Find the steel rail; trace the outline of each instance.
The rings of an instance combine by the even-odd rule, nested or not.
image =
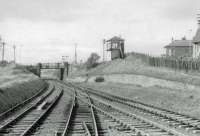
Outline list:
[[[121,125],[127,126],[136,132],[142,134],[142,136],[148,136],[148,134],[140,130],[125,123],[121,121],[116,117],[107,112],[103,110],[91,103],[87,102],[81,99],[83,98],[77,96],[75,96],[83,102],[87,104],[92,107],[101,112],[105,115],[113,119],[118,123],[123,124]]]
[[[153,125],[166,131],[167,132],[180,136],[187,136],[183,134],[179,132],[178,132],[173,129],[168,128],[163,125],[160,124],[144,118],[144,117],[131,113],[130,113],[126,111],[121,110],[120,108],[112,105],[109,105],[110,106],[115,109],[127,115],[129,115],[133,117],[137,118],[146,122],[148,122],[148,123]],[[103,104],[108,105],[107,103],[102,101],[100,102],[105,103]],[[95,99],[95,101],[100,101],[98,99]],[[80,90],[87,91],[84,89],[85,90],[82,89]],[[75,87],[77,86],[72,85]]]
[[[130,126],[130,125],[120,121],[119,119],[112,115],[107,112],[106,112],[103,110],[97,107],[93,104],[91,103],[91,99],[89,103],[81,99],[83,98],[76,96],[76,98],[81,100],[83,102],[87,104],[91,107],[96,109],[97,110],[101,112],[105,115],[115,120],[116,122],[121,124],[126,127],[128,126],[130,128],[135,132],[138,134],[140,134],[144,136],[148,136],[148,134],[134,127]],[[71,83],[71,87],[73,87],[75,91],[75,87],[76,89],[77,87],[72,84]],[[69,85],[63,82],[59,82],[67,86],[69,86]],[[83,91],[87,93],[87,90],[85,90]]]
[[[81,99],[83,98],[81,98],[77,96],[76,97],[76,98],[80,99],[81,101],[89,105],[90,107],[94,108],[99,111],[103,113],[105,113],[103,114],[113,119],[117,122],[123,124],[125,123],[123,123],[118,119],[114,116],[106,112],[92,104],[90,98],[89,99],[90,102],[89,103],[84,101],[84,100]],[[141,131],[138,129],[127,124],[124,126],[129,126],[129,128],[130,128],[136,132],[136,133],[141,134],[144,136],[148,136],[148,134],[142,131]],[[74,88],[79,88],[77,89],[84,91],[88,96],[88,90],[83,89],[74,85],[70,83],[70,88],[71,86],[75,91],[76,89]],[[65,84],[63,85],[69,86],[69,84],[68,84],[64,82],[59,81],[61,84]],[[98,135],[98,131],[95,132],[96,133],[97,132]],[[95,121],[96,123],[96,120]]]
[[[176,131],[170,129],[164,126],[157,123],[153,122],[138,115],[124,111],[118,107],[105,103],[107,102],[102,102],[102,101],[100,102],[108,106],[109,106],[109,107],[114,109],[121,113],[123,113],[127,116],[133,117],[145,122],[146,122],[155,126],[163,130],[164,130],[169,133],[179,136],[188,136],[186,135],[185,135]],[[125,126],[127,126],[137,133],[138,133],[144,136],[148,136],[149,134],[138,129],[134,127],[127,124],[120,120],[116,117],[107,112],[96,106],[92,104],[87,103],[89,104],[87,105],[90,105],[96,109],[97,110],[101,112],[105,115],[106,115],[111,118],[115,120],[117,122]],[[95,101],[100,101],[96,99]],[[86,103],[88,102],[83,101]],[[81,99],[80,96],[79,99]]]
[[[97,99],[93,98],[94,99],[96,100],[94,101],[99,101],[101,103],[102,103],[109,106],[109,107],[113,107],[111,108],[115,109],[120,112],[130,116],[138,119],[142,121],[146,122],[155,126],[161,129],[166,131],[167,132],[174,134],[178,136],[188,136],[186,135],[181,133],[169,128],[165,127],[165,126],[158,123],[154,122],[139,115],[137,115],[133,113],[131,113],[127,111],[123,110],[116,106],[112,105],[109,104],[103,101],[100,101]]]
[[[25,136],[30,135],[31,132],[37,127],[38,127],[39,122],[43,120],[43,119],[47,117],[47,115],[49,112],[56,104],[60,99],[63,94],[63,90],[61,90],[59,94],[60,95],[57,95],[53,101],[48,107],[45,111],[45,112],[42,113],[38,119],[33,122],[31,126],[27,127],[29,128],[25,130],[23,134],[19,135],[21,136]]]
[[[74,96],[71,108],[70,107],[70,112],[67,123],[66,124],[65,128],[63,132],[62,136],[66,136],[68,133],[69,124],[71,119],[71,115],[73,114],[74,108],[76,104],[76,100],[78,99],[80,100],[84,103],[86,102],[81,99],[79,99],[79,95],[78,97],[77,95],[77,93],[74,87],[73,93],[74,91]],[[82,122],[83,128],[85,131],[87,136],[91,136],[91,133],[87,126],[85,122],[84,121]],[[91,111],[91,107],[90,105],[90,109]],[[87,103],[86,103],[87,105],[89,104]],[[92,115],[92,110],[91,113]],[[94,121],[93,124],[94,126]]]
[[[88,93],[86,92],[87,95],[89,100],[91,113],[92,115],[93,124],[94,128],[95,136],[98,136],[98,130],[95,116],[93,107],[92,105],[91,107],[92,103],[91,99]]]
[[[69,84],[61,82],[64,84],[68,86],[70,85],[71,87],[80,89],[81,90],[86,92],[90,92],[91,93],[100,95],[102,98],[102,95],[107,98],[112,99],[110,98],[111,96],[113,101],[113,97],[114,97],[116,101],[124,104],[128,106],[135,106],[130,104],[127,102],[131,102],[138,103],[145,106],[153,108],[160,110],[162,110],[166,112],[168,112],[168,114],[182,115],[180,116],[192,119],[194,118],[190,117],[187,115],[180,114],[173,111],[167,110],[162,108],[156,107],[152,105],[147,104],[140,102],[135,101],[127,98],[118,96],[112,95],[111,94],[100,91],[98,92],[90,91],[95,89],[88,88],[84,88],[79,86],[75,86],[75,85],[71,83]],[[160,125],[160,124],[147,119],[146,121],[147,121],[154,125],[158,127],[162,127],[164,130],[168,130],[168,132],[173,133],[177,135],[185,136],[183,135],[185,134],[180,133],[174,129],[170,129],[164,126],[165,125]],[[177,119],[173,119],[174,118],[166,117],[168,116],[164,114],[162,115],[160,113],[152,112],[154,114],[158,116],[164,116],[169,119],[171,119],[176,120],[178,123]],[[191,126],[195,127],[194,128],[194,129],[198,127],[195,125],[190,124],[186,123],[186,125]],[[135,114],[130,113],[132,114],[128,114],[135,117],[135,116],[139,116]],[[140,116],[141,118],[139,119],[146,119],[141,116]],[[179,120],[180,123],[181,121],[183,125],[183,121],[182,120]],[[150,112],[152,111],[148,111],[148,109],[146,111]]]
[[[159,107],[149,104],[144,103],[139,101],[134,100],[126,97],[115,95],[108,93],[98,90],[88,87],[84,88],[86,87],[82,88],[84,87],[79,87],[79,89],[86,90],[84,89],[92,90],[88,92],[101,95],[115,97],[117,99],[119,99],[125,101],[134,103],[143,105],[144,106],[154,108],[158,110],[168,112],[169,114],[171,114],[169,113],[174,114],[187,117],[188,118],[197,119],[195,120],[200,120],[200,119],[199,119],[195,117],[184,114],[177,112],[166,109]]]
[[[17,109],[18,108],[28,103],[33,100],[33,99],[37,97],[45,91],[49,85],[46,83],[45,82],[45,86],[42,86],[39,90],[38,88],[39,92],[38,92],[34,95],[32,97],[28,98],[22,102],[18,104],[13,107],[12,107],[6,111],[0,114],[0,119],[4,118],[6,116]]]
[[[127,128],[129,128],[133,131],[135,131],[133,132],[140,136],[149,136],[148,133],[145,132],[136,128],[137,127],[131,126],[131,125],[126,123],[122,121],[116,117],[105,111],[93,105],[94,108],[102,113],[108,117],[112,119],[119,124]]]
[[[1,133],[2,129],[6,128],[6,127],[20,119],[24,117],[23,116],[29,112],[33,109],[38,105],[45,99],[50,95],[51,95],[55,88],[55,85],[46,95],[41,97],[36,103],[27,109],[23,112],[19,114],[11,120],[7,122],[5,122],[7,123],[2,126],[0,126],[0,131]]]
[[[85,96],[87,97],[89,101],[90,102],[85,104],[89,105],[91,113],[92,118],[92,122],[94,129],[94,135],[97,136],[98,136],[98,130],[95,116],[94,111],[90,97],[86,92],[87,95]],[[75,87],[74,90],[75,95],[73,95],[77,98],[81,98],[79,97],[75,94],[77,93]],[[85,103],[86,102],[81,99],[80,100]],[[89,129],[88,132],[86,129],[87,133],[89,132],[90,133]],[[87,125],[86,126],[87,128]],[[85,126],[84,127],[85,129]]]
[[[165,110],[162,110],[162,108],[160,108],[146,104],[144,104],[140,102],[130,101],[130,100],[123,97],[112,95],[108,93],[101,92],[101,94],[96,92],[90,91],[89,92],[91,93],[98,96],[103,97],[109,100],[111,100],[115,99],[115,101],[128,106],[132,107],[141,111],[146,111],[144,112],[149,113],[157,116],[163,118],[161,117],[171,120],[169,121],[174,121],[180,124],[180,126],[183,125],[188,127],[189,128],[193,127],[193,129],[197,129],[192,132],[196,133],[199,132],[200,126],[195,123],[192,122],[200,122],[200,119],[194,118],[187,115],[180,114],[178,113]],[[144,106],[144,107],[134,105],[136,104]],[[183,119],[178,119],[181,117],[183,117]],[[153,109],[148,109],[151,108]],[[157,110],[159,111],[154,111]],[[166,113],[163,113],[164,112]],[[177,116],[179,117],[176,117]]]
[[[100,135],[98,133],[98,130],[95,116],[93,106],[88,105],[90,106],[90,109],[92,117],[92,121],[94,128],[94,135],[96,136]],[[72,103],[73,106],[70,108],[70,113],[69,117],[71,117],[72,111],[73,113],[73,108],[75,105],[75,99],[79,97],[76,95],[76,91],[75,86],[74,87],[72,83],[71,85],[73,89],[74,95],[73,105]],[[69,124],[70,118],[67,119],[69,120],[67,121],[65,129],[62,135],[63,136],[65,136],[67,133],[67,129]],[[53,80],[65,85],[66,86],[70,86],[64,82],[60,81],[61,80],[51,79],[45,79],[48,80]],[[89,102],[89,103],[93,104],[92,103],[90,99],[88,92],[86,96],[88,96]]]
[[[98,130],[95,116],[93,106],[90,106],[92,116],[93,124],[94,128],[95,136],[98,136]]]
[[[76,96],[75,92],[74,92],[71,106],[69,111],[69,115],[65,126],[64,130],[62,134],[62,136],[66,136],[68,131],[70,121],[72,114],[73,111],[75,106]]]
[[[86,136],[91,136],[91,134],[85,122],[82,122],[83,126],[83,128],[84,128],[86,132]]]

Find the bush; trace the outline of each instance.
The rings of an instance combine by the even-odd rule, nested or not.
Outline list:
[[[95,82],[104,82],[104,77],[96,77]]]
[[[8,64],[8,62],[6,61],[0,61],[0,66],[3,67],[7,66]]]
[[[101,58],[100,57],[97,53],[91,53],[90,57],[87,59],[86,65],[87,69],[93,68],[97,66],[98,65],[97,61]]]

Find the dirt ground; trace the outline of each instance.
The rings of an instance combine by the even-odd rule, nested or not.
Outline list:
[[[155,78],[173,81],[176,81],[184,83],[196,85],[200,85],[200,72],[196,71],[191,71],[188,73],[187,73],[184,71],[178,71],[173,69],[162,67],[152,67],[147,64],[140,58],[136,56],[132,55],[131,55],[126,58],[122,60],[120,59],[115,60],[107,62],[105,62],[99,65],[95,68],[88,70],[84,69],[82,66],[74,68],[74,70],[70,70],[70,77],[77,77],[84,76],[87,74],[90,76],[99,75],[118,74],[126,74],[141,75]]]
[[[143,87],[139,85],[134,85],[117,83],[113,83],[109,82],[110,83],[82,83],[82,85],[102,90],[109,93],[121,96],[123,96],[139,101],[146,103],[155,105],[156,106],[161,107],[175,111],[193,116],[200,118],[200,91],[196,89],[192,90],[182,89],[183,90],[176,89],[162,88],[158,86],[144,87]]]

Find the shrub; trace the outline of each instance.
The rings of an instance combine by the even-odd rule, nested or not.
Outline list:
[[[96,77],[95,82],[104,82],[104,77]]]

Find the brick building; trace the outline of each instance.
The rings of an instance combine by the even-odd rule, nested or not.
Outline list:
[[[164,47],[166,50],[166,57],[181,58],[191,58],[192,56],[193,51],[192,42],[191,40],[186,40],[185,36],[184,38],[183,38],[180,40],[172,40],[172,42],[168,45]]]

